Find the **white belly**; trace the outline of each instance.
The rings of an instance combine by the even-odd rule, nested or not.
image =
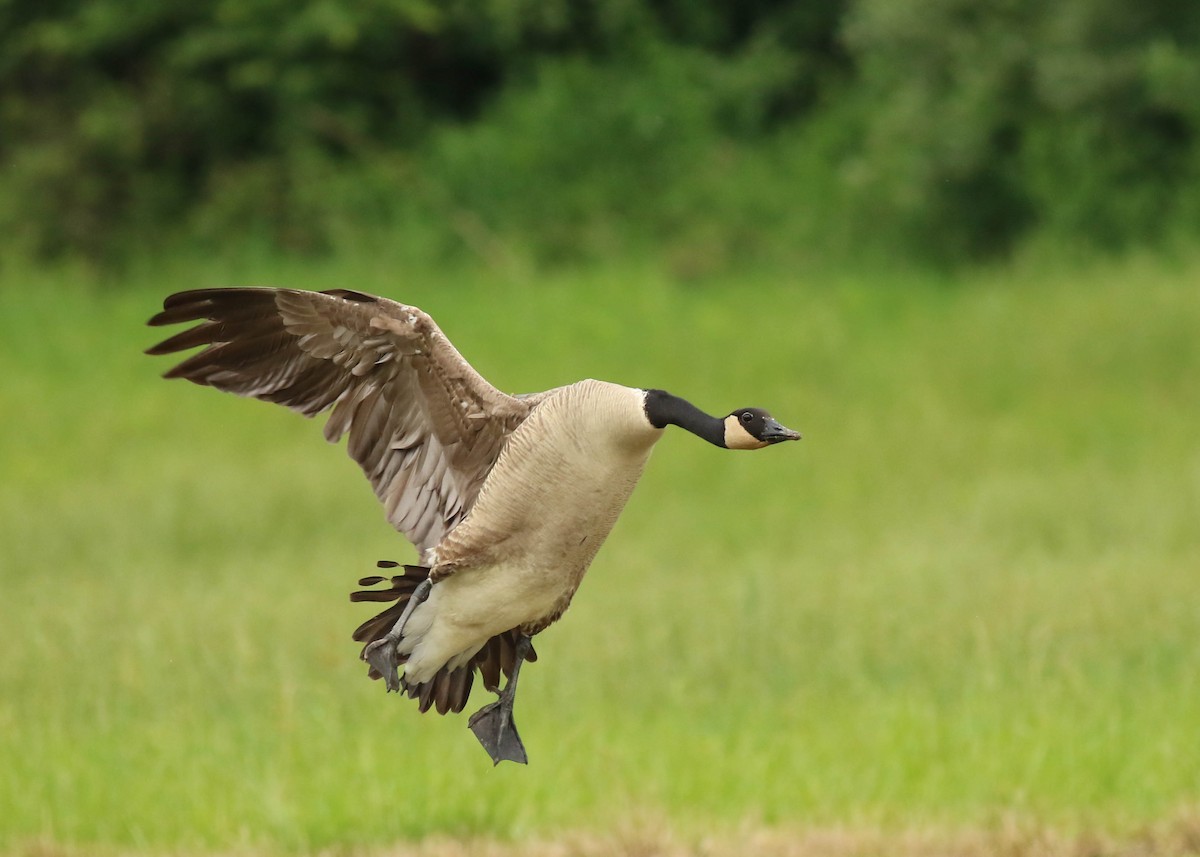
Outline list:
[[[400,650],[410,656],[405,668],[405,681],[415,685],[430,680],[444,666],[453,669],[466,663],[492,637],[550,614],[566,592],[567,578],[548,570],[539,571],[515,565],[499,565],[464,571],[439,581],[431,590],[429,599],[414,610],[405,629]]]

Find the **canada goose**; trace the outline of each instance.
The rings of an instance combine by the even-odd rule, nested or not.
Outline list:
[[[149,325],[201,322],[146,350],[157,356],[204,346],[164,375],[287,406],[309,417],[331,409],[323,434],[332,443],[349,434],[348,451],[372,484],[391,524],[413,542],[422,559],[394,577],[364,577],[359,586],[391,585],[352,593],[353,601],[396,602],[353,632],[372,678],[384,677],[388,692],[404,689],[425,710],[462,711],[478,669],[485,688],[500,697],[471,717],[468,723],[494,761],[528,761],[511,715],[521,663],[536,658],[530,639],[561,616],[639,479],[652,448],[667,425],[677,425],[723,449],[755,449],[801,437],[758,408],[743,408],[717,418],[662,390],[632,388],[591,379],[525,396],[509,396],[494,388],[466,362],[427,314],[412,306],[345,289],[318,292],[268,288],[223,288],[181,292],[168,297]]]

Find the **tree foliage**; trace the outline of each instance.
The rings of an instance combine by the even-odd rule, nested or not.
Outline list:
[[[1106,244],[1149,239],[1173,224],[1195,227],[1200,105],[1200,6],[1175,0],[1134,4],[1113,0],[1042,3],[1035,0],[862,0],[846,22],[843,36],[859,63],[865,130],[861,178],[898,214],[911,218],[927,243],[940,234],[966,254],[1004,249],[1030,229],[1041,228]]]
[[[362,0],[0,0],[0,227],[18,247],[40,254],[117,255],[151,240],[213,241],[254,233],[284,248],[314,252],[369,228],[417,237],[425,252],[491,251],[516,246],[543,260],[646,249],[702,266],[753,255],[791,255],[868,245],[947,261],[1001,255],[1037,233],[1108,246],[1194,232],[1200,224],[1200,6],[1185,0],[1060,0],[863,0],[800,4],[769,0],[705,3],[682,0]]]

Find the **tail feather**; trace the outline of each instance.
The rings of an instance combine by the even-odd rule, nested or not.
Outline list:
[[[484,687],[489,692],[498,692],[501,673],[499,651],[501,646],[488,644],[474,658],[471,667],[479,669]]]
[[[419,711],[423,713],[427,712],[431,706],[433,701],[433,688],[439,674],[429,681],[408,687],[408,697],[418,699]]]
[[[440,703],[438,709],[439,714],[443,714],[447,711],[458,713],[463,709],[470,694],[471,687],[473,683],[475,670],[470,664],[450,672],[448,678],[448,691],[446,695],[446,710],[443,710]]]
[[[516,628],[490,638],[467,665],[451,670],[444,666],[429,681],[416,685],[403,684],[408,696],[418,700],[419,711],[425,712],[433,708],[440,714],[463,711],[470,694],[476,669],[480,672],[484,689],[498,693],[501,675],[507,679],[513,672],[516,644],[520,633]],[[377,575],[361,578],[358,585],[368,587],[387,582],[390,588],[357,590],[351,593],[350,600],[354,602],[394,602],[380,613],[362,623],[353,633],[353,639],[366,645],[385,636],[399,619],[418,585],[429,577],[429,569],[423,566],[403,565],[403,573],[389,578]],[[398,563],[384,560],[377,563],[380,568],[400,568]],[[369,668],[368,675],[373,681],[382,677],[374,668]],[[531,646],[525,659],[531,661],[538,659]],[[407,656],[400,654],[402,664]]]

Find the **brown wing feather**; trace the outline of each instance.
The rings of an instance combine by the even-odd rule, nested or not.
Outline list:
[[[429,316],[417,308],[349,290],[314,292],[287,289],[233,288],[180,292],[165,299],[163,311],[148,321],[152,326],[201,322],[146,350],[154,356],[203,347],[165,374],[233,393],[277,403],[309,416],[332,409],[324,433],[331,442],[349,434],[348,451],[370,481],[391,523],[424,554],[468,513],[505,440],[528,414],[534,400],[511,397],[494,388],[463,359]]]

